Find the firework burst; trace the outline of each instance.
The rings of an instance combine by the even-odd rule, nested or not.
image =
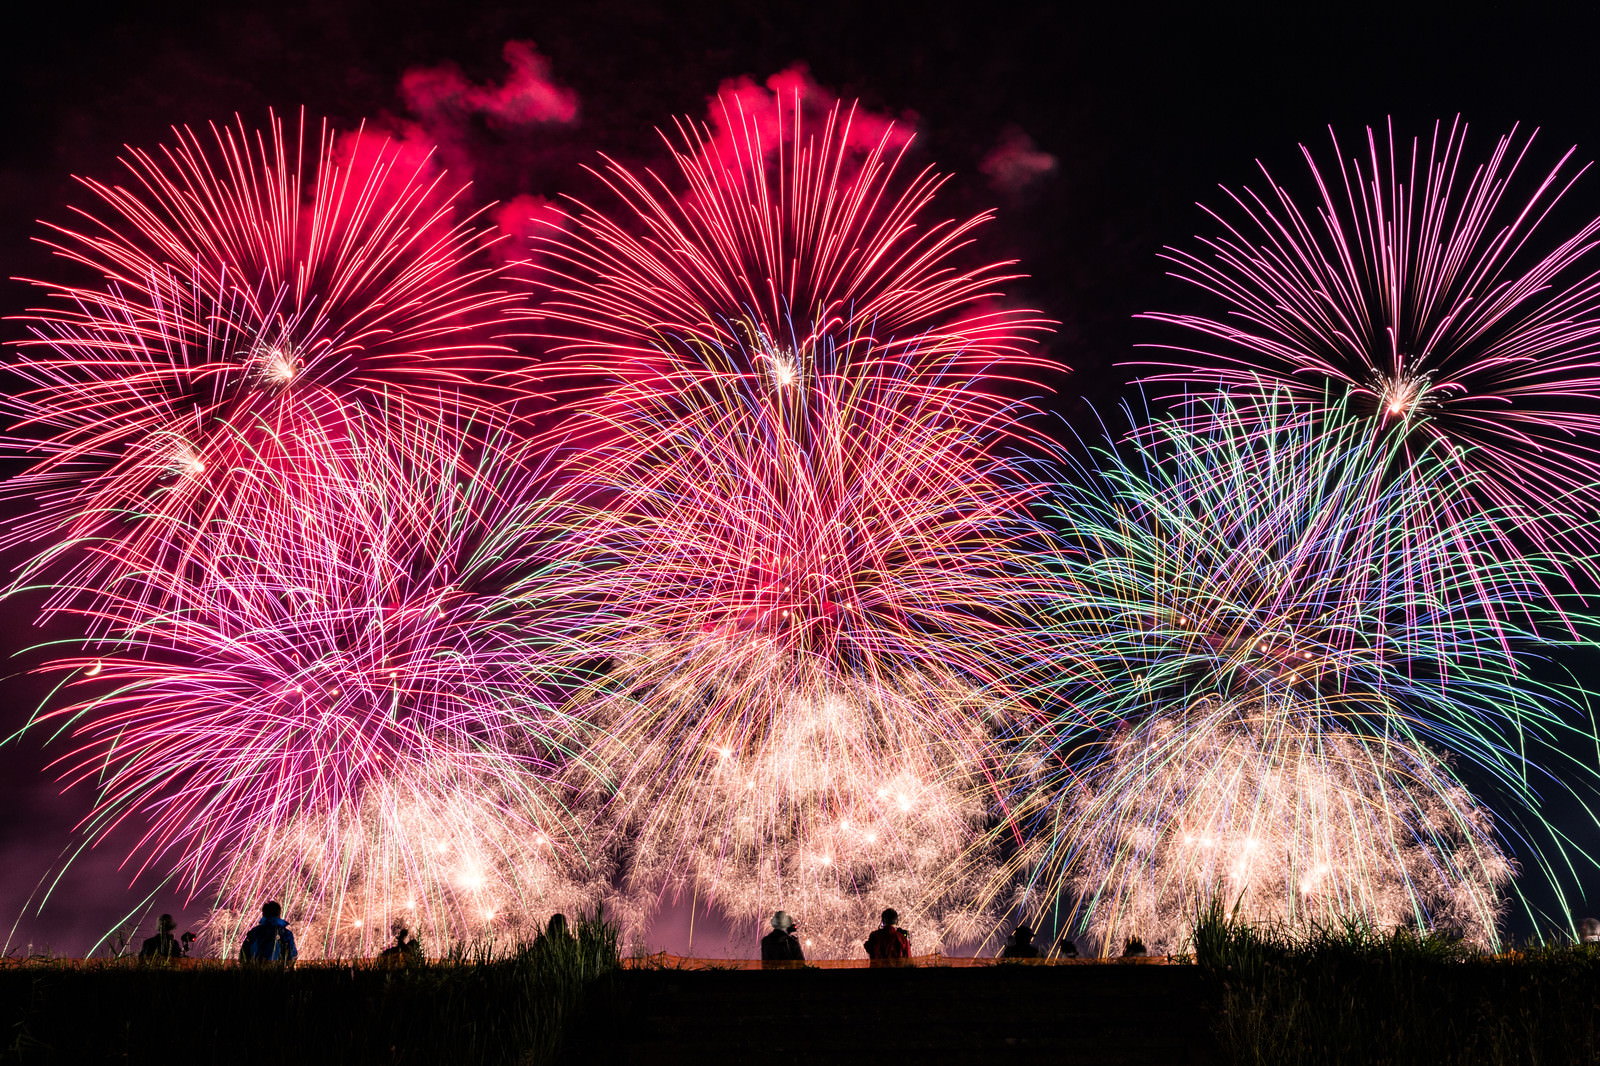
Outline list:
[[[544,263],[540,281],[550,289],[536,310],[546,333],[559,342],[572,372],[628,379],[639,367],[659,366],[666,345],[681,359],[693,360],[704,345],[717,350],[788,351],[798,365],[820,355],[822,346],[850,343],[929,361],[936,376],[954,358],[998,381],[997,360],[1004,360],[1007,376],[1056,367],[1031,350],[1030,340],[1047,325],[1031,312],[997,309],[1006,263],[964,269],[957,261],[988,214],[960,222],[928,219],[928,209],[942,180],[926,170],[904,183],[895,176],[910,138],[887,123],[863,150],[858,127],[869,124],[853,109],[836,105],[817,115],[798,93],[761,116],[747,114],[738,95],[724,93],[715,104],[723,137],[690,123],[679,123],[681,145],[666,139],[686,185],[681,194],[653,175],[641,176],[611,162],[602,178],[622,202],[616,217],[578,204],[565,229],[535,237],[535,254]]]
[[[1312,413],[1281,399],[1234,404],[1221,399],[1143,428],[1136,441],[1104,449],[1099,465],[1064,480],[1054,507],[1062,536],[1046,606],[1050,645],[1072,660],[1072,669],[1054,671],[1073,701],[1112,721],[1189,704],[1196,699],[1294,692],[1339,705],[1352,717],[1385,716],[1385,700],[1406,706],[1416,728],[1451,750],[1517,777],[1506,750],[1523,731],[1565,731],[1560,701],[1530,680],[1515,653],[1526,648],[1539,621],[1553,616],[1539,594],[1544,576],[1524,554],[1505,561],[1482,551],[1463,555],[1459,545],[1478,539],[1468,526],[1433,527],[1442,500],[1456,492],[1448,463],[1418,464],[1408,479],[1379,490],[1371,468],[1393,461],[1373,450],[1363,422],[1335,411]]]
[[[275,118],[268,132],[213,128],[209,138],[183,128],[160,154],[133,151],[124,161],[131,186],[83,182],[95,200],[76,229],[54,228],[50,247],[95,275],[86,285],[37,282],[49,303],[28,317],[34,336],[12,368],[29,386],[7,403],[17,420],[10,445],[36,462],[7,489],[35,509],[8,532],[6,543],[44,544],[25,581],[61,558],[80,587],[116,573],[116,560],[129,551],[138,557],[179,528],[250,509],[238,486],[265,466],[286,470],[307,446],[298,433],[325,434],[321,424],[373,405],[398,426],[438,419],[440,407],[512,395],[506,349],[493,342],[511,300],[476,261],[487,240],[471,221],[458,221],[459,195],[424,157],[365,133],[289,131]]]
[[[337,455],[283,483],[287,503],[273,522],[231,534],[221,523],[182,532],[195,560],[175,590],[166,572],[130,559],[126,576],[99,591],[90,621],[106,633],[88,653],[51,664],[81,698],[40,716],[30,728],[69,731],[79,744],[64,759],[68,781],[93,781],[99,797],[84,827],[91,841],[134,814],[149,824],[134,852],[140,865],[170,869],[193,892],[221,877],[220,908],[237,916],[267,896],[299,891],[317,895],[287,899],[307,921],[322,922],[329,951],[344,943],[336,916],[404,893],[421,907],[431,932],[465,929],[461,898],[430,893],[471,853],[512,882],[473,886],[510,904],[540,893],[514,879],[583,864],[569,815],[556,806],[550,786],[568,734],[557,713],[562,673],[581,657],[582,629],[594,610],[581,602],[582,565],[547,541],[555,524],[524,446],[491,428],[472,435],[451,424],[398,450],[386,428],[352,423]],[[521,864],[511,844],[535,824],[553,851],[542,865]]]
[[[610,872],[562,832],[552,837],[545,794],[502,760],[482,759],[476,767],[444,748],[432,757],[409,751],[404,762],[365,782],[356,796],[332,805],[314,804],[280,824],[268,822],[250,839],[221,876],[217,904],[207,918],[207,931],[217,952],[226,958],[259,917],[259,903],[270,898],[283,902],[305,957],[357,958],[374,954],[390,943],[389,924],[398,919],[433,952],[466,942],[477,945],[529,943],[552,911],[570,914],[596,905],[609,892]],[[576,814],[555,824],[576,823]]]
[[[1429,454],[1456,467],[1457,479],[1503,527],[1523,533],[1548,553],[1577,552],[1573,564],[1586,569],[1595,541],[1593,516],[1600,475],[1600,360],[1600,281],[1592,254],[1600,220],[1552,235],[1560,200],[1582,171],[1569,168],[1570,151],[1545,174],[1525,182],[1519,170],[1533,143],[1513,132],[1499,139],[1484,164],[1473,166],[1466,152],[1466,126],[1458,120],[1409,150],[1369,129],[1363,154],[1346,160],[1336,139],[1337,172],[1324,169],[1303,149],[1315,189],[1311,212],[1262,168],[1269,191],[1230,193],[1231,206],[1212,215],[1224,229],[1198,252],[1169,251],[1177,276],[1206,290],[1228,307],[1228,318],[1176,313],[1148,316],[1198,334],[1202,347],[1170,349],[1181,360],[1150,380],[1216,384],[1250,394],[1264,382],[1314,404],[1332,400],[1364,409],[1377,433],[1400,437],[1404,454]],[[1495,550],[1515,551],[1506,539]],[[1404,462],[1390,473],[1404,477]]]
[[[1025,478],[1025,462],[1002,453],[1012,431],[1003,418],[974,423],[956,385],[947,392],[904,380],[901,363],[857,358],[831,347],[814,360],[797,364],[790,352],[704,351],[698,364],[616,394],[586,416],[600,429],[576,428],[578,438],[605,440],[572,461],[579,494],[593,502],[585,527],[623,562],[612,578],[626,585],[627,616],[643,630],[761,634],[854,674],[878,664],[937,664],[989,683],[1001,673],[989,645],[1020,625],[1033,526],[1027,509],[1043,490]]]
[[[586,774],[585,806],[604,804],[604,822],[625,846],[628,872],[626,911],[636,922],[646,918],[661,897],[694,893],[707,899],[743,933],[757,933],[773,910],[786,909],[800,917],[810,957],[852,957],[884,905],[900,909],[921,953],[976,939],[992,925],[993,915],[975,901],[989,867],[976,861],[956,875],[953,868],[983,831],[987,818],[988,700],[951,678],[912,673],[865,683],[782,653],[766,641],[763,661],[723,640],[707,640],[686,658],[683,647],[658,647],[620,658],[602,686],[585,699],[585,718],[601,732],[587,759],[601,774]],[[965,733],[930,733],[925,721],[934,711],[965,726]]]
[[[1406,740],[1357,736],[1293,697],[1284,699],[1200,702],[1188,708],[1152,715],[1136,726],[1116,731],[1089,759],[1050,833],[1032,837],[1037,861],[1057,863],[1061,884],[1076,896],[1083,925],[1104,953],[1118,954],[1127,938],[1137,936],[1156,954],[1186,951],[1193,922],[1215,900],[1247,921],[1302,932],[1359,917],[1382,929],[1413,927],[1453,931],[1479,947],[1494,948],[1513,867],[1496,839],[1492,818],[1436,756]]]

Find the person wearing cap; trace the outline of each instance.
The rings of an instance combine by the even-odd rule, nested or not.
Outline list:
[[[1030,927],[1024,924],[1019,924],[1015,929],[1010,940],[999,956],[1003,959],[1033,959],[1039,957],[1039,952],[1036,946],[1032,943],[1034,932]]]
[[[772,931],[762,938],[761,945],[762,958],[763,963],[776,962],[804,962],[804,956],[802,948],[795,931],[797,927],[792,917],[785,911],[776,911],[771,920]]]

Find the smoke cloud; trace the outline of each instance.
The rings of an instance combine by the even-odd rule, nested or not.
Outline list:
[[[979,170],[986,177],[991,188],[1005,195],[1015,197],[1028,191],[1044,178],[1058,170],[1058,160],[1056,156],[1038,149],[1031,137],[1018,127],[1013,126],[1004,131],[995,147],[980,161]]]
[[[502,85],[473,85],[454,62],[426,68],[413,68],[402,75],[401,94],[406,105],[424,127],[444,140],[460,139],[449,135],[480,114],[492,128],[505,132],[546,124],[566,125],[576,121],[579,108],[578,93],[554,81],[549,61],[538,53],[532,41],[511,40],[504,45],[501,53],[510,70]]]
[[[800,100],[802,120],[801,137],[806,137],[806,126],[819,131],[828,113],[841,102],[839,96],[815,82],[805,64],[796,64],[767,78],[762,85],[747,76],[724,81],[709,104],[707,122],[712,137],[707,149],[728,166],[735,166],[747,150],[745,143],[753,131],[764,151],[772,152],[781,140],[792,143],[795,135],[792,119],[793,100]],[[858,107],[845,109],[849,119],[846,147],[853,152],[866,153],[882,144],[891,152],[907,145],[915,134],[915,116],[911,115],[898,119]]]

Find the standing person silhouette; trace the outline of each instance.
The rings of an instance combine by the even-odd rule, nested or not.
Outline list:
[[[139,955],[140,960],[157,958],[167,960],[182,958],[185,954],[185,945],[181,945],[171,933],[176,924],[171,914],[162,914],[158,921],[158,931],[156,935],[143,941]]]
[[[270,901],[262,905],[262,920],[246,934],[239,953],[239,962],[268,965],[276,965],[286,968],[292,967],[298,956],[295,940],[286,920],[281,917],[282,911],[281,905],[275,901]]]
[[[1033,943],[1034,931],[1027,925],[1023,924],[1016,927],[1009,942],[1005,947],[1000,955],[1001,959],[1029,959],[1038,958],[1040,953]]]
[[[787,912],[779,910],[771,918],[772,931],[761,940],[761,956],[763,963],[775,962],[780,963],[804,962],[803,950],[795,932],[797,925]]]
[[[898,928],[898,914],[893,908],[882,911],[880,927],[872,932],[864,943],[865,949],[874,967],[884,965],[896,965],[910,958],[909,934]]]

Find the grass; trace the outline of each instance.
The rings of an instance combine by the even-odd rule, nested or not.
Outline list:
[[[1385,933],[1353,920],[1298,936],[1240,923],[1215,902],[1195,926],[1192,957],[1211,983],[1218,1008],[1215,1030],[1224,1052],[1238,1064],[1456,1064],[1482,1066],[1600,1062],[1600,949],[1584,945],[1539,947],[1497,956],[1482,954],[1452,938],[1403,930]]]
[[[133,960],[24,960],[0,967],[0,1063],[221,1061],[245,1063],[544,1064],[554,1061],[566,1032],[591,1007],[590,1019],[626,1016],[615,928],[597,914],[577,921],[572,938],[542,940],[498,954],[491,945],[457,945],[445,958],[420,966],[390,968],[369,963],[304,965],[290,971],[220,964],[141,964]],[[1192,961],[1207,984],[1213,1027],[1225,1060],[1241,1064],[1538,1064],[1600,1061],[1600,947],[1536,947],[1500,956],[1483,955],[1447,937],[1377,930],[1353,921],[1299,935],[1242,923],[1214,903],[1194,928]]]
[[[219,1061],[268,1064],[422,1064],[447,1063],[537,1065],[553,1061],[566,1026],[590,995],[603,995],[618,968],[617,931],[598,914],[580,918],[569,938],[546,938],[497,954],[490,945],[458,945],[443,959],[422,965],[388,967],[370,964],[304,964],[288,971],[273,968],[153,963],[113,960],[71,965],[50,960],[26,961],[0,970],[0,1063]]]

